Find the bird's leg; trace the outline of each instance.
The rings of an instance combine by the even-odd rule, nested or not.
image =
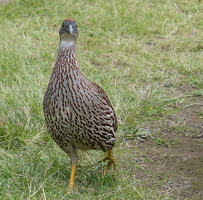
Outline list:
[[[69,183],[69,188],[72,189],[75,187],[75,178],[76,174],[77,164],[72,164],[71,167],[71,171]]]
[[[116,165],[115,160],[113,155],[113,151],[111,149],[110,151],[109,149],[108,154],[103,160],[104,161],[108,160],[108,162],[105,169],[104,174],[105,175],[110,168],[110,167],[113,163],[113,170],[116,171]]]
[[[69,183],[69,189],[71,190],[76,187],[75,184],[76,172],[78,160],[77,152],[76,151],[76,147],[72,145],[66,147],[62,147],[62,148],[67,154],[70,157],[71,169]]]

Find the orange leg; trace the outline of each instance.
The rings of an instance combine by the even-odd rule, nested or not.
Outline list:
[[[73,164],[71,167],[71,171],[69,183],[69,188],[72,189],[75,187],[75,182],[76,172],[77,164]]]
[[[113,151],[111,150],[109,150],[108,153],[107,157],[105,157],[103,161],[108,160],[108,162],[105,169],[104,174],[105,175],[110,168],[110,167],[113,163],[113,168],[114,172],[116,169],[116,165],[115,160],[113,155]]]

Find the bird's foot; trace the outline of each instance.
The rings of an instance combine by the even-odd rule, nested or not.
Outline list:
[[[66,187],[66,192],[67,194],[78,191],[78,186],[74,184],[75,185],[70,185],[70,183],[67,189]]]
[[[113,170],[116,171],[116,165],[112,150],[110,150],[109,149],[108,154],[103,160],[104,161],[108,160],[106,167],[104,171],[104,177],[106,174],[110,168],[113,163]]]

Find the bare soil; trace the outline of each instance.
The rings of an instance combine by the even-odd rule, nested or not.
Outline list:
[[[146,182],[151,187],[155,186],[159,188],[161,194],[169,194],[172,199],[185,200],[203,200],[203,96],[191,96],[187,97],[187,105],[181,104],[179,106],[179,111],[175,114],[162,119],[158,121],[149,122],[146,126],[155,134],[157,133],[162,139],[158,139],[151,138],[143,140],[136,145],[141,153],[136,160],[140,167],[142,168],[137,170],[135,176],[142,182]]]
[[[6,5],[9,1],[10,0],[0,0],[0,5]]]

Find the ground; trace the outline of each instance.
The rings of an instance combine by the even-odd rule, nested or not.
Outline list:
[[[203,186],[202,182],[203,178],[203,159],[202,155],[203,143],[203,100],[201,95],[197,97],[189,97],[192,105],[188,106],[180,105],[180,111],[173,116],[163,119],[158,122],[153,121],[145,125],[151,132],[160,132],[161,140],[156,140],[150,139],[146,140],[142,140],[135,145],[141,155],[135,158],[135,163],[136,163],[143,167],[135,172],[135,176],[139,179],[151,185],[159,183],[160,184],[159,188],[161,193],[166,194],[166,193],[171,194],[173,198],[182,200],[191,199],[197,199],[199,200],[203,198]],[[180,127],[185,127],[184,132],[173,132],[172,124],[178,120]],[[134,147],[133,141],[129,140],[129,145]],[[163,124],[165,124],[165,128],[163,128]]]
[[[9,1],[10,0],[0,0],[0,4],[3,5],[7,4]]]

